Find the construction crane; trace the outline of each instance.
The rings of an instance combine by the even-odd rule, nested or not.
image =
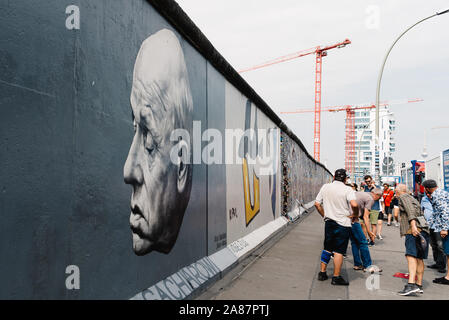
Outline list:
[[[240,73],[251,71],[291,60],[311,54],[316,54],[315,81],[315,106],[314,113],[315,111],[314,124],[314,159],[320,162],[320,132],[321,110],[321,90],[322,68],[322,58],[327,55],[327,51],[331,49],[344,47],[352,42],[348,39],[346,39],[342,42],[325,46],[318,46],[279,57],[255,66],[237,71]]]
[[[332,106],[321,109],[325,112],[335,112],[346,111],[345,128],[345,168],[351,175],[354,173],[355,165],[355,110],[366,109],[372,109],[376,107],[375,104],[360,104],[356,105]],[[392,105],[419,102],[424,101],[420,97],[415,99],[409,99],[395,100],[382,102],[378,105],[382,107]],[[313,109],[302,109],[294,111],[279,112],[282,114],[290,114],[311,113],[316,111]]]

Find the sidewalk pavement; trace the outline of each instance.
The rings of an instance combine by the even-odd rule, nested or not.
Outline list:
[[[350,282],[350,286],[331,286],[331,277],[333,273],[333,261],[330,262],[327,271],[329,279],[325,281],[318,281],[317,276],[319,269],[321,252],[323,243],[324,223],[320,215],[315,210],[300,222],[295,224],[288,233],[261,254],[257,256],[239,272],[232,271],[202,294],[196,300],[214,299],[219,300],[244,300],[249,299],[260,300],[267,299],[274,300],[291,299],[296,300],[321,299],[350,300],[407,300],[412,299],[419,300],[428,299],[432,300],[449,299],[449,286],[445,285],[434,284],[431,280],[444,275],[426,267],[433,263],[431,247],[429,250],[429,259],[425,260],[425,267],[423,285],[424,294],[415,297],[411,296],[405,297],[400,296],[396,293],[402,289],[408,280],[394,277],[395,272],[408,273],[404,250],[404,238],[399,238],[399,227],[387,226],[384,220],[382,235],[384,239],[376,241],[376,245],[370,248],[373,263],[383,269],[378,278],[378,289],[368,290],[366,283],[371,274],[353,270],[353,260],[351,246],[348,246],[347,255],[343,263],[342,276]],[[370,278],[372,284],[376,284],[374,279]]]

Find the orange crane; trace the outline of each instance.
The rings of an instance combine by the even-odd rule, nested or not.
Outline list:
[[[318,46],[279,57],[255,66],[237,71],[242,73],[258,69],[280,63],[301,57],[312,54],[316,54],[315,85],[315,106],[314,113],[315,111],[314,126],[314,159],[318,161],[320,160],[320,131],[321,109],[321,89],[322,67],[322,57],[327,56],[327,51],[331,49],[344,47],[352,42],[348,39],[346,39],[342,42],[325,46]]]
[[[372,109],[376,107],[375,104],[361,104],[355,105],[334,106],[323,108],[322,111],[333,112],[346,111],[345,140],[345,168],[350,174],[352,176],[354,172],[355,166],[355,110],[364,109]],[[399,104],[419,102],[424,101],[420,98],[415,99],[387,101],[379,103],[379,106],[383,106]],[[292,111],[280,112],[282,114],[288,114],[311,113],[316,111],[313,109],[301,109],[296,111]]]

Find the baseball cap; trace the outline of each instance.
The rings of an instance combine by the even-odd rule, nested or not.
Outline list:
[[[427,180],[426,180],[421,184],[426,188],[433,188],[437,187],[437,184],[435,180],[429,179]]]
[[[345,169],[338,169],[337,171],[336,169],[334,176],[335,178],[344,179],[347,177],[347,174]]]

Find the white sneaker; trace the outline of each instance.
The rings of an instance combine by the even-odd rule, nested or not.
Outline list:
[[[399,223],[397,222],[395,222],[395,227],[399,227]]]
[[[383,271],[382,269],[374,265],[373,265],[369,266],[370,267],[364,269],[363,271],[366,272],[371,273],[371,274],[375,272],[379,273]]]
[[[380,235],[377,236],[379,240],[383,240],[383,237]]]

